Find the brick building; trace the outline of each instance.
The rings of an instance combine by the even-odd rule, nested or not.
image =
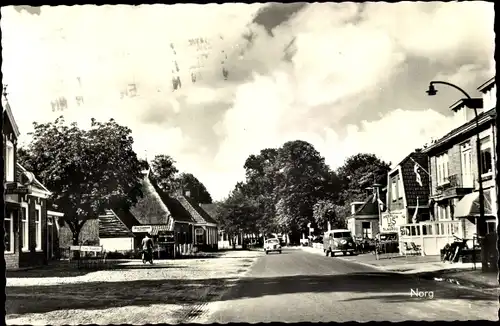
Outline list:
[[[58,237],[54,233],[54,225],[52,217],[61,214],[48,210],[48,199],[50,192],[28,171],[17,162],[17,141],[20,134],[5,93],[2,99],[3,117],[2,135],[3,141],[4,173],[5,203],[4,212],[4,256],[7,270],[43,265],[54,258],[54,243]]]
[[[488,232],[494,232],[496,221],[496,192],[495,188],[496,168],[495,138],[496,130],[495,122],[496,114],[496,93],[495,78],[492,78],[478,89],[483,95],[482,107],[478,108],[478,120],[475,119],[474,110],[466,107],[463,99],[450,106],[456,116],[462,118],[463,124],[429,146],[425,151],[429,156],[430,173],[432,178],[430,189],[431,197],[432,213],[437,221],[448,221],[463,218],[463,236],[470,239],[476,231],[476,219],[479,214],[479,182],[483,183],[485,211]],[[477,140],[478,132],[480,137],[481,171],[478,171]]]

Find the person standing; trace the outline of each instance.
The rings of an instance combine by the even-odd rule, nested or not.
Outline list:
[[[153,241],[149,234],[150,233],[146,234],[142,241],[142,246],[143,250],[147,253],[149,258],[150,258],[151,262],[153,261]]]

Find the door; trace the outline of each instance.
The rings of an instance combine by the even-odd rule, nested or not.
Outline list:
[[[473,186],[472,165],[471,147],[470,142],[468,142],[461,145],[461,159],[462,181],[462,186],[465,188],[472,188]]]

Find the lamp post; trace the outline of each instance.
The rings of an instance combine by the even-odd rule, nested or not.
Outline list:
[[[429,96],[433,96],[437,94],[437,91],[434,86],[436,84],[440,84],[449,86],[459,91],[465,95],[466,99],[464,102],[465,106],[474,110],[476,125],[477,134],[476,137],[477,166],[478,172],[479,194],[479,217],[477,226],[478,234],[480,239],[481,249],[481,253],[482,271],[487,271],[488,262],[487,247],[486,249],[484,238],[484,223],[485,225],[484,216],[485,215],[484,208],[484,192],[481,177],[482,164],[481,163],[480,137],[479,120],[478,121],[477,105],[472,105],[474,100],[470,95],[461,88],[451,83],[442,81],[430,81],[429,88],[426,92]]]

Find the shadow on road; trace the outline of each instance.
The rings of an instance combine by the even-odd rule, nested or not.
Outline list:
[[[434,291],[435,299],[459,299],[477,301],[491,301],[496,299],[490,294],[469,291],[449,284],[443,284],[392,273],[364,273],[314,276],[301,275],[282,277],[256,278],[249,277],[238,281],[232,278],[214,279],[182,279],[140,280],[124,282],[93,282],[74,284],[62,284],[50,286],[6,287],[6,314],[42,313],[62,309],[100,309],[133,305],[147,306],[153,304],[191,304],[202,301],[207,288],[215,288],[221,291],[231,285],[237,284],[227,294],[217,300],[221,301],[298,293],[336,293],[340,292],[361,293],[366,296],[351,300],[377,299],[383,302],[410,301],[410,289],[418,289],[422,291]]]

